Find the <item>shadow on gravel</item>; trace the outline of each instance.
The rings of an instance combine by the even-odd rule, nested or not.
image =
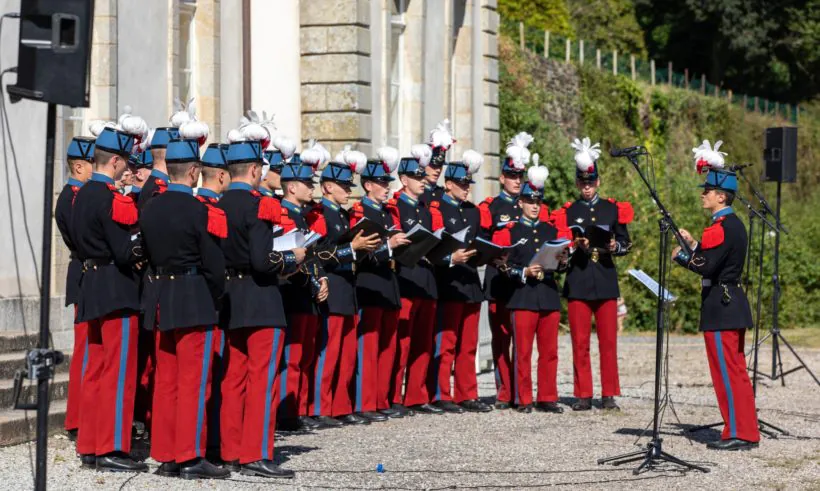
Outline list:
[[[294,445],[278,445],[275,449],[275,462],[280,465],[289,461],[291,457],[305,454],[318,449],[318,447],[313,447]]]
[[[708,429],[689,434],[683,432],[687,429],[698,425],[680,424],[674,424],[674,426],[682,430],[681,432],[676,431],[660,430],[660,435],[683,437],[688,439],[697,443],[706,443],[720,439],[720,432],[713,429]],[[646,436],[647,438],[651,437],[652,432],[651,428],[647,429],[641,428],[621,428],[614,431],[614,434],[634,436],[637,437]]]

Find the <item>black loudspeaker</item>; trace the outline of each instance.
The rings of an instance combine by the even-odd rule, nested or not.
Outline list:
[[[23,98],[76,107],[89,107],[89,77],[94,0],[22,0],[20,15],[20,33],[16,84],[7,88],[12,101]]]
[[[797,181],[797,127],[779,127],[765,129],[764,172],[763,181],[793,183]]]

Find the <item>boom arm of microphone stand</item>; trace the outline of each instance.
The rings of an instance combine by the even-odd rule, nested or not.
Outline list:
[[[749,211],[757,217],[767,226],[772,230],[777,230],[777,228],[770,222],[766,219],[764,215],[754,208],[749,201],[748,201],[739,194],[736,194],[736,197],[746,206]]]
[[[737,172],[749,186],[753,193],[760,203],[766,213],[773,217],[775,221],[776,227],[770,226],[772,230],[779,230],[788,235],[789,233],[787,228],[782,223],[782,222],[777,215],[771,208],[765,198],[754,185],[746,176],[742,169],[738,169]]]

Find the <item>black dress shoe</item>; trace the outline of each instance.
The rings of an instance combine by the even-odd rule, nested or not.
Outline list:
[[[179,476],[184,479],[224,479],[230,476],[231,471],[223,467],[220,467],[203,458],[197,458],[180,465]]]
[[[66,435],[69,440],[73,442],[76,442],[78,433],[78,429],[71,429],[73,430],[68,430],[66,431]]]
[[[342,422],[334,418],[327,416],[317,416],[312,418],[315,421],[327,428],[336,427],[340,427],[344,425]]]
[[[298,431],[300,427],[299,419],[295,418],[284,418],[277,421],[276,430],[281,431],[289,432],[294,431]]]
[[[323,424],[310,417],[304,416],[300,416],[298,419],[298,424],[300,428],[308,429],[313,430],[322,428],[326,427]]]
[[[81,467],[84,468],[94,469],[96,466],[96,454],[81,454],[80,457],[81,463]]]
[[[492,406],[489,405],[478,400],[469,400],[461,403],[460,406],[466,410],[472,412],[488,412],[492,411]]]
[[[620,411],[620,408],[615,401],[614,397],[610,396],[602,397],[602,408],[606,410]]]
[[[292,470],[283,469],[270,460],[260,460],[252,463],[242,465],[241,474],[245,475],[272,478],[277,478],[292,479],[295,474]]]
[[[148,467],[146,463],[135,461],[126,454],[117,452],[96,457],[96,470],[104,472],[148,472]]]
[[[241,468],[240,464],[238,460],[233,460],[231,461],[223,461],[222,467],[230,471],[231,472],[240,472]]]
[[[580,398],[571,406],[573,411],[584,411],[591,410],[592,406],[591,398]]]
[[[412,409],[416,412],[426,414],[433,414],[437,415],[444,414],[445,411],[431,404],[422,404],[420,405],[412,406]]]
[[[532,413],[533,408],[532,405],[521,405],[516,408],[518,412],[527,414]]]
[[[398,411],[405,416],[409,416],[410,417],[415,416],[415,411],[410,408],[407,407],[402,404],[395,403],[390,407],[394,410]]]
[[[453,413],[462,413],[465,411],[464,408],[456,404],[451,401],[445,401],[442,400],[431,403],[436,407],[446,412]]]
[[[175,462],[166,462],[161,464],[154,474],[165,477],[180,477],[180,465]]]
[[[404,417],[404,413],[398,410],[391,407],[386,409],[380,410],[378,412],[390,418],[396,419],[400,419]]]
[[[555,402],[537,402],[535,405],[535,409],[540,412],[559,413],[563,413],[564,411],[562,407]]]
[[[387,421],[388,417],[380,412],[368,411],[359,413],[357,415],[366,419],[371,422],[382,422]]]
[[[362,416],[355,414],[350,414],[336,419],[345,425],[369,425],[370,421]]]
[[[504,401],[496,401],[494,405],[494,408],[498,410],[507,410],[511,408],[511,406],[510,402]]]
[[[759,446],[758,442],[751,442],[735,438],[735,439],[722,440],[708,443],[707,448],[715,450],[735,451],[742,450],[750,450]]]

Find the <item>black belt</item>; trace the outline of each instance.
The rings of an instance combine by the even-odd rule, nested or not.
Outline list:
[[[715,282],[710,279],[706,278],[702,280],[702,287],[710,287],[716,285],[723,287],[727,287],[732,286],[741,287],[741,283],[732,281],[726,282]]]
[[[109,259],[87,259],[82,262],[84,271],[92,270],[96,270],[98,267],[110,265],[114,264],[113,260]]]
[[[226,278],[229,279],[232,277],[236,277],[241,278],[246,275],[250,275],[252,271],[248,268],[226,268],[225,272],[226,274]]]
[[[185,267],[169,268],[157,267],[153,268],[151,276],[155,279],[159,279],[160,277],[172,279],[176,276],[190,276],[199,275],[200,272],[197,266],[192,266],[190,267]]]

